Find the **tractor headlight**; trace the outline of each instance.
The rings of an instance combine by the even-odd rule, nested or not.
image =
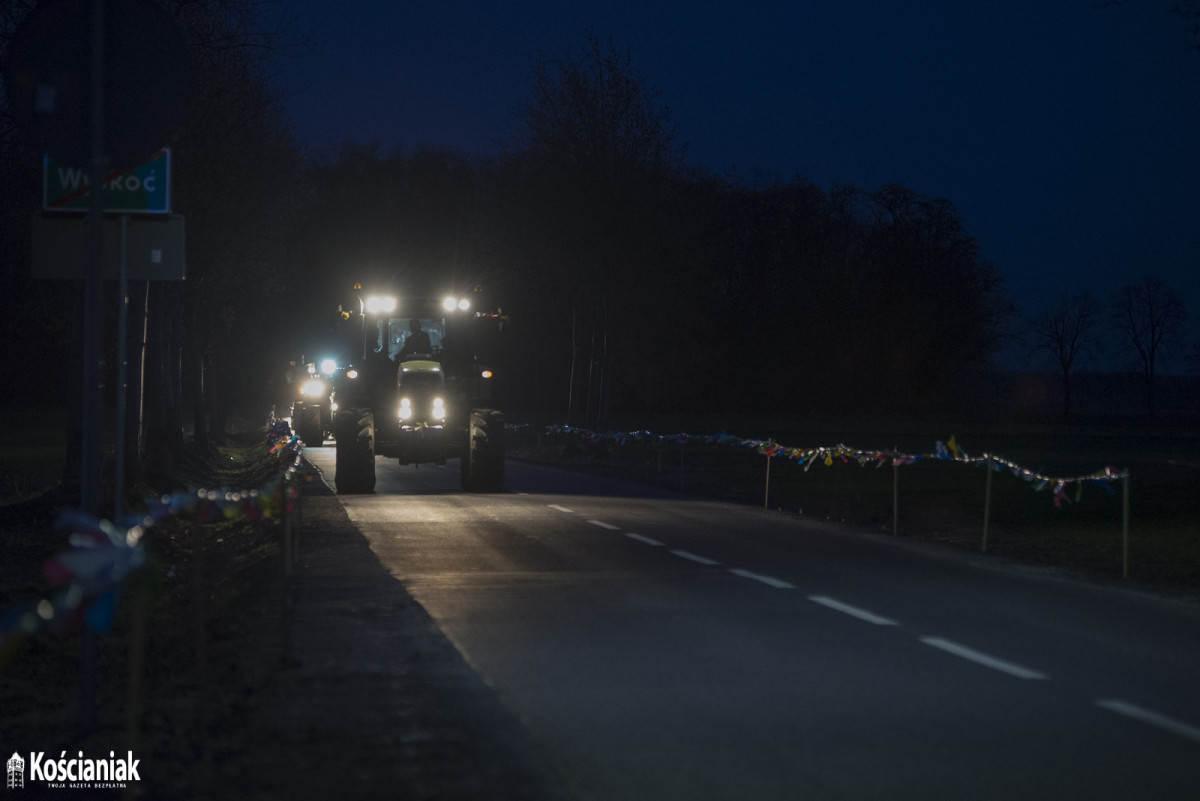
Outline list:
[[[443,420],[446,418],[446,413],[443,401],[443,399],[439,397],[435,397],[433,400],[433,404],[432,415],[434,419]]]
[[[310,379],[301,386],[301,394],[306,397],[311,398],[319,398],[326,394],[326,385],[324,381],[320,379]]]
[[[401,399],[398,414],[400,420],[406,420],[412,417],[413,411],[411,401],[409,398],[405,397]]]
[[[381,296],[371,296],[366,299],[365,304],[366,311],[371,314],[390,313],[394,312],[397,307],[397,300],[395,297]]]

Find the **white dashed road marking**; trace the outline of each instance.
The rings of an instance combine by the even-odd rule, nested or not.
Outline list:
[[[561,512],[573,514],[573,510],[569,509],[565,507],[553,504],[551,504],[547,507]]]
[[[1035,680],[1043,680],[1048,678],[1045,674],[1010,662],[1005,661],[938,637],[921,637],[920,641],[931,646],[976,663],[1022,679]]]
[[[621,527],[608,524],[599,520],[587,520],[586,522],[592,525],[608,530],[619,530]]]
[[[808,598],[813,602],[876,625],[897,625],[896,621],[890,619],[826,596],[814,595]]]
[[[782,580],[740,569],[730,569],[731,573],[739,576],[757,581],[778,589],[791,589],[795,587],[792,584]]]
[[[671,553],[682,558],[702,564],[711,566],[721,564],[720,562],[682,550],[672,550]]]
[[[1154,726],[1200,743],[1200,727],[1172,719],[1159,713],[1119,699],[1102,699],[1094,701],[1096,705],[1110,711]]]
[[[623,534],[627,537],[651,546],[662,546],[665,544],[655,539],[634,533],[626,532]]]

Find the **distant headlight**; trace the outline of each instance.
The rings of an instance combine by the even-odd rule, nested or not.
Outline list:
[[[355,369],[352,368],[345,373],[346,377],[351,380],[357,379],[359,376],[359,372]]]
[[[337,364],[335,360],[331,359],[325,359],[320,364],[320,370],[323,375],[327,376],[331,376],[337,371]]]
[[[301,394],[306,397],[313,398],[319,398],[326,394],[326,385],[324,381],[319,379],[311,379],[303,384],[301,388]]]

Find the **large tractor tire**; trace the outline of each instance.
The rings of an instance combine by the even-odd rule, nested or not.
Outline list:
[[[470,417],[468,442],[461,459],[462,467],[462,488],[472,492],[499,492],[504,490],[505,459],[504,422],[503,413],[495,410],[473,410]]]
[[[297,428],[297,434],[307,447],[322,447],[324,438],[324,430],[322,422],[320,406],[306,405],[300,407]]]
[[[346,408],[339,410],[336,419],[336,446],[335,483],[338,494],[368,494],[374,492],[376,480],[375,467],[375,436],[373,411],[369,409]]]

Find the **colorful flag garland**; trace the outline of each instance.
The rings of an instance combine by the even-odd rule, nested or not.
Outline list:
[[[971,457],[960,447],[954,435],[944,442],[937,440],[933,453],[905,453],[893,450],[865,450],[842,445],[807,448],[787,447],[773,441],[743,438],[724,432],[699,437],[686,434],[658,435],[645,431],[599,433],[567,425],[551,425],[546,428],[546,435],[578,437],[590,444],[610,440],[622,445],[630,443],[683,446],[693,442],[711,445],[724,445],[751,449],[769,458],[781,457],[795,462],[807,472],[817,462],[829,467],[836,461],[857,464],[861,467],[872,465],[878,468],[890,463],[894,467],[913,465],[923,460],[932,459],[972,465],[986,464],[993,470],[1009,469],[1015,476],[1029,483],[1038,491],[1053,487],[1053,503],[1058,508],[1067,500],[1067,488],[1075,484],[1077,501],[1084,484],[1092,483],[1112,492],[1110,484],[1121,479],[1126,473],[1110,466],[1084,475],[1063,477],[1046,475],[993,454]]]
[[[293,512],[298,494],[295,478],[302,465],[300,441],[284,421],[271,418],[266,432],[271,453],[281,458],[281,468],[261,487],[248,490],[228,488],[190,488],[146,499],[144,512],[127,516],[118,522],[98,519],[75,510],[61,511],[56,526],[70,531],[68,538],[69,550],[52,557],[43,570],[49,583],[58,589],[53,595],[0,613],[0,667],[8,661],[20,641],[41,631],[70,632],[83,624],[100,633],[109,629],[122,583],[133,571],[147,563],[143,540],[147,531],[165,518],[191,512],[201,522],[242,519],[259,520]]]

